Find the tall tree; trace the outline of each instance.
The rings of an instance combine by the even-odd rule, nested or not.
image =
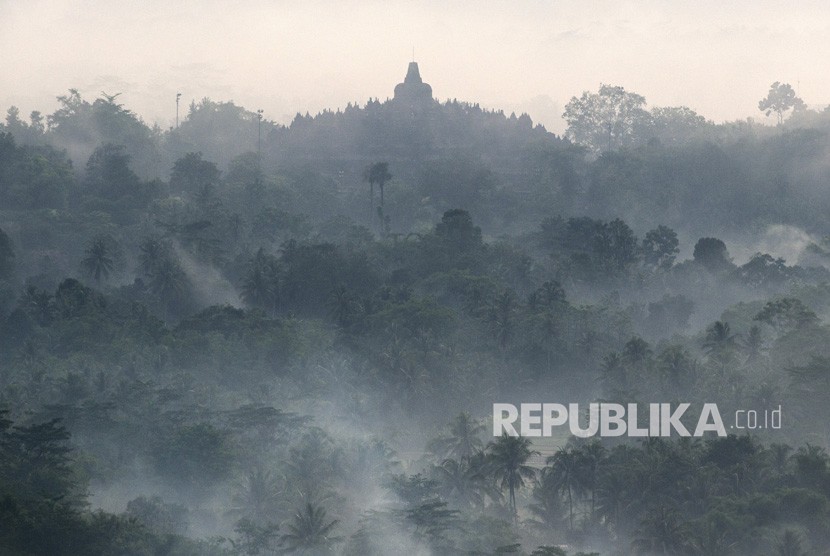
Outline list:
[[[575,142],[586,146],[596,153],[632,146],[645,137],[643,132],[648,130],[651,124],[651,116],[645,108],[646,99],[639,94],[628,92],[622,87],[602,84],[597,93],[584,92],[579,98],[573,97],[566,106],[563,116],[568,125],[566,137]]]
[[[547,459],[548,467],[544,473],[549,479],[556,490],[566,495],[568,504],[569,516],[569,529],[573,531],[574,511],[574,497],[582,495],[585,490],[580,472],[581,458],[577,449],[560,448],[555,454]]]
[[[393,177],[389,172],[387,162],[377,162],[366,167],[364,174],[364,180],[370,184],[370,215],[374,214],[375,210],[374,205],[374,185],[378,184],[380,192],[380,203],[379,214],[381,219],[383,218],[384,200],[384,185]]]
[[[150,288],[167,310],[171,316],[178,316],[189,304],[192,284],[186,273],[181,266],[171,255],[161,259],[150,278]]]
[[[139,244],[139,265],[142,273],[148,277],[152,277],[156,271],[161,265],[163,260],[171,256],[171,248],[169,244],[163,240],[155,237],[147,237]]]
[[[699,239],[694,247],[693,256],[694,261],[698,263],[711,272],[717,272],[730,269],[734,267],[725,244],[722,240],[715,238],[708,237]]]
[[[772,113],[776,113],[779,126],[783,123],[785,113],[791,109],[795,112],[806,108],[805,102],[798,97],[790,84],[775,81],[770,87],[767,97],[761,100],[758,105],[759,109],[768,116]]]
[[[486,460],[482,452],[473,457],[459,460],[447,459],[433,469],[437,481],[440,485],[442,492],[449,500],[467,507],[484,507],[485,501],[488,497],[492,500],[501,500],[501,494],[495,484],[486,475]]]
[[[194,197],[205,197],[210,195],[219,181],[220,173],[215,163],[203,159],[201,151],[197,153],[191,152],[175,161],[170,178],[170,185],[174,192],[184,192]]]
[[[707,329],[705,337],[702,344],[705,352],[707,353],[709,360],[715,364],[720,373],[723,373],[726,369],[734,360],[737,350],[737,339],[736,335],[732,333],[728,322],[717,321]]]
[[[672,266],[676,257],[679,252],[679,243],[676,232],[666,226],[661,225],[656,228],[646,233],[642,243],[642,249],[644,262],[655,269],[666,270]]]
[[[90,193],[114,200],[127,195],[137,195],[140,190],[140,180],[130,167],[131,157],[126,151],[125,146],[108,143],[96,148],[90,156],[86,165],[86,184]]]
[[[465,458],[469,458],[481,450],[483,446],[481,436],[486,429],[485,425],[473,418],[467,412],[461,412],[450,424],[448,433],[430,442],[429,449],[442,457],[454,458],[459,460]]]
[[[488,445],[488,454],[493,466],[493,472],[500,481],[502,488],[507,488],[509,496],[508,501],[510,510],[517,522],[518,518],[518,511],[516,501],[516,491],[525,484],[525,479],[535,478],[535,470],[526,463],[532,455],[539,453],[530,449],[531,439],[524,437],[513,437],[505,434]]]
[[[88,245],[85,251],[85,257],[81,263],[86,273],[95,280],[96,284],[100,287],[101,283],[107,280],[116,267],[117,253],[117,245],[113,239],[106,235],[98,235],[93,238]]]

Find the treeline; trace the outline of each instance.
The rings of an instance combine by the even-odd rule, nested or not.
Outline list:
[[[237,185],[277,189],[283,200],[298,204],[301,212],[317,220],[341,213],[368,225],[374,213],[364,211],[363,167],[379,159],[391,162],[394,176],[386,209],[392,231],[406,234],[428,226],[447,210],[460,206],[470,211],[488,233],[519,232],[553,212],[568,216],[621,217],[637,227],[652,214],[662,213],[664,223],[684,233],[736,235],[748,229],[762,230],[770,224],[789,224],[824,236],[823,216],[830,202],[822,185],[829,174],[823,151],[829,124],[827,114],[800,107],[787,119],[788,108],[775,105],[782,122],[776,129],[749,120],[715,125],[686,107],[654,107],[649,110],[643,97],[618,87],[602,86],[599,91],[573,98],[565,115],[570,126],[564,140],[534,125],[526,115],[518,117],[456,101],[430,104],[414,112],[390,101],[351,105],[342,111],[297,116],[290,126],[278,125],[230,102],[194,101],[177,129],[150,127],[118,101],[120,95],[106,95],[89,103],[76,90],[59,97],[60,108],[45,118],[36,111],[26,123],[15,108],[10,109],[3,129],[30,152],[6,177],[12,206],[61,208],[75,182],[83,180],[94,150],[105,145],[121,146],[140,182],[138,196],[152,196],[162,180],[166,183],[175,162],[189,153],[200,153]],[[25,189],[39,180],[45,184],[35,192]],[[137,187],[127,178],[123,188]],[[69,158],[75,171],[67,173]]]

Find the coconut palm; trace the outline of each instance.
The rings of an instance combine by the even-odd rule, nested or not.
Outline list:
[[[148,237],[143,240],[139,246],[139,264],[142,272],[145,276],[152,277],[155,271],[160,265],[164,259],[170,257],[170,245],[159,238]]]
[[[606,454],[606,450],[599,441],[594,440],[579,447],[577,451],[579,462],[579,468],[578,473],[580,482],[585,491],[590,492],[590,506],[591,516],[594,517],[596,506],[596,493],[599,471]]]
[[[542,470],[540,478],[533,490],[532,495],[533,502],[529,506],[530,511],[537,519],[539,524],[545,528],[557,528],[562,524],[564,511],[560,490],[550,467],[547,467]]]
[[[573,531],[574,505],[574,497],[582,495],[585,490],[580,471],[581,459],[579,451],[575,449],[560,448],[554,455],[549,457],[546,462],[550,466],[544,473],[549,475],[554,488],[565,495],[568,504],[569,518],[569,529]]]
[[[613,471],[604,473],[601,477],[597,486],[597,503],[596,510],[598,515],[607,523],[613,525],[614,529],[619,537],[624,524],[621,521],[630,505],[634,502],[633,490],[634,489],[631,470],[621,468]]]
[[[340,521],[336,520],[327,521],[325,508],[308,502],[302,510],[296,512],[291,523],[287,527],[289,532],[281,536],[281,540],[286,544],[284,551],[287,553],[298,552],[302,554],[326,554],[330,553],[332,545],[339,541],[340,537],[334,537],[330,534]]]
[[[250,519],[258,524],[267,523],[273,516],[280,504],[280,500],[284,493],[280,483],[272,473],[266,470],[258,469],[247,474],[236,486],[235,492],[232,498],[234,505],[230,512]]]
[[[703,345],[704,350],[711,356],[721,356],[732,351],[736,345],[737,339],[735,335],[731,333],[730,326],[727,322],[717,321],[707,329]]]
[[[85,257],[81,263],[87,274],[91,276],[99,287],[102,281],[107,280],[115,267],[114,240],[105,235],[98,235],[93,238],[88,245],[85,251]]]
[[[364,172],[364,180],[370,183],[370,202],[373,202],[374,188],[374,184],[377,183],[380,191],[380,205],[382,210],[384,203],[384,186],[392,177],[388,170],[388,162],[378,162],[368,166]]]
[[[461,412],[449,426],[449,434],[440,437],[432,441],[428,447],[431,451],[442,457],[458,459],[470,458],[484,447],[481,436],[486,429],[485,425],[465,412]]]
[[[490,443],[488,447],[488,451],[493,473],[500,481],[502,489],[507,488],[509,495],[508,503],[515,520],[518,521],[516,498],[516,491],[525,485],[525,479],[535,478],[535,470],[526,464],[530,457],[539,453],[530,449],[531,443],[530,438],[509,436],[505,434],[497,440]]]
[[[462,458],[461,460],[449,459],[444,460],[441,465],[434,468],[434,474],[441,487],[443,494],[449,499],[454,500],[464,506],[473,507],[482,507],[488,497],[492,500],[500,500],[501,496],[497,488],[486,475],[486,464],[481,452],[470,458]]]
[[[150,289],[167,309],[172,314],[176,314],[187,305],[192,285],[187,275],[180,265],[171,257],[164,257],[159,263],[150,279]]]

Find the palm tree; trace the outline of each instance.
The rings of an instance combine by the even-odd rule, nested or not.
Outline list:
[[[648,343],[640,337],[635,336],[625,344],[621,353],[621,358],[626,368],[629,380],[648,376],[648,372],[651,368],[652,364],[652,351]]]
[[[380,191],[380,197],[381,209],[384,205],[384,186],[392,177],[388,170],[388,162],[377,162],[367,167],[364,173],[364,179],[370,183],[371,190],[370,193],[370,200],[373,200],[373,187],[376,182],[378,184]]]
[[[483,478],[467,458],[461,460],[449,459],[444,460],[441,464],[433,469],[437,480],[441,486],[443,495],[449,500],[458,502],[463,506],[471,507],[484,506],[484,496],[481,487]]]
[[[549,457],[546,462],[550,466],[544,473],[550,474],[550,478],[556,490],[566,494],[569,511],[569,529],[573,531],[573,519],[574,515],[573,504],[574,495],[581,495],[584,489],[580,474],[580,455],[577,449],[572,448],[570,449],[560,448],[554,455]]]
[[[305,507],[294,515],[292,522],[287,526],[289,533],[284,534],[281,538],[286,545],[284,552],[289,553],[294,552],[318,554],[329,553],[332,545],[340,540],[338,537],[333,537],[329,534],[338,524],[339,520],[333,520],[327,523],[326,516],[326,511],[323,507],[314,505],[309,501]]]
[[[760,328],[756,324],[750,328],[747,338],[742,343],[742,347],[747,358],[746,361],[747,364],[753,364],[762,358],[764,349],[764,342]]]
[[[164,257],[154,271],[150,283],[150,289],[167,308],[169,312],[176,314],[187,302],[187,296],[191,287],[191,283],[186,273],[177,262],[170,257]]]
[[[681,346],[670,346],[662,351],[658,357],[658,365],[657,369],[659,373],[660,379],[663,383],[671,388],[671,393],[676,394],[681,393],[693,385],[698,370],[697,363],[691,356],[687,350]]]
[[[500,481],[502,488],[507,488],[509,493],[509,507],[514,516],[514,520],[518,523],[518,517],[515,491],[525,485],[524,480],[535,477],[535,470],[526,464],[530,457],[539,453],[530,449],[531,439],[524,437],[515,437],[505,434],[497,440],[489,444],[489,457],[493,466],[493,473]]]
[[[287,479],[293,490],[306,501],[319,501],[329,497],[332,493],[330,487],[336,477],[340,476],[344,468],[341,451],[334,447],[331,437],[321,429],[313,427],[295,444],[289,450],[288,458],[284,465]]]
[[[621,520],[625,511],[632,504],[632,491],[636,487],[632,486],[631,470],[623,468],[611,472],[607,472],[602,475],[597,486],[597,506],[596,510],[606,523],[613,524],[617,537],[621,536],[622,525]]]
[[[152,277],[155,271],[164,259],[170,256],[170,246],[161,239],[150,237],[146,237],[139,246],[140,251],[139,258],[140,267],[142,272],[145,276]]]
[[[730,351],[736,346],[736,336],[731,333],[729,323],[725,322],[717,321],[707,329],[704,341],[703,346],[707,354],[718,356]]]
[[[579,468],[578,472],[580,483],[584,489],[590,492],[591,517],[595,515],[596,501],[596,493],[599,470],[600,466],[604,459],[606,454],[606,449],[596,439],[579,447],[577,450],[579,462]]]
[[[85,251],[85,257],[81,263],[84,269],[96,282],[100,288],[102,280],[106,280],[114,269],[115,265],[113,250],[113,240],[109,237],[105,235],[98,235],[93,238],[88,245]]]
[[[726,554],[731,554],[733,548],[738,544],[733,538],[734,527],[729,526],[732,524],[721,514],[715,512],[714,517],[705,519],[703,525],[696,525],[692,530],[692,538],[690,542],[691,553],[695,556],[722,556]]]
[[[459,510],[449,509],[447,503],[437,498],[432,498],[402,512],[407,522],[415,527],[412,535],[416,542],[425,544],[438,554],[450,554],[452,542],[447,538],[446,533],[451,530],[459,527],[458,520]]]
[[[482,433],[486,430],[486,426],[478,420],[474,419],[466,412],[461,412],[450,425],[448,435],[440,437],[430,443],[430,450],[442,457],[459,459],[469,458],[482,449],[483,445],[481,438]]]
[[[532,495],[534,502],[529,505],[529,509],[538,519],[541,526],[545,528],[558,528],[561,524],[563,520],[563,510],[560,490],[550,467],[547,467],[542,470],[540,478],[533,490]]]
[[[48,325],[51,321],[54,315],[55,310],[53,296],[49,293],[42,290],[38,290],[35,286],[29,285],[26,290],[21,300],[21,305],[26,311],[39,325],[44,326]]]
[[[393,177],[388,170],[388,162],[377,162],[366,167],[364,171],[364,180],[370,184],[370,219],[374,211],[374,184],[378,183],[380,191],[380,206],[379,213],[382,225],[383,221],[384,193],[384,184]]]
[[[233,497],[234,506],[230,512],[250,519],[257,524],[264,524],[272,517],[279,505],[283,489],[273,474],[266,470],[259,469],[249,473],[236,487]]]

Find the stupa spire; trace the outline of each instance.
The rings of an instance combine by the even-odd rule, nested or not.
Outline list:
[[[405,102],[411,104],[422,103],[428,101],[432,101],[432,90],[431,86],[423,81],[420,75],[418,63],[414,61],[409,63],[407,73],[403,82],[398,84],[395,88],[394,96],[394,100],[400,102]]]

